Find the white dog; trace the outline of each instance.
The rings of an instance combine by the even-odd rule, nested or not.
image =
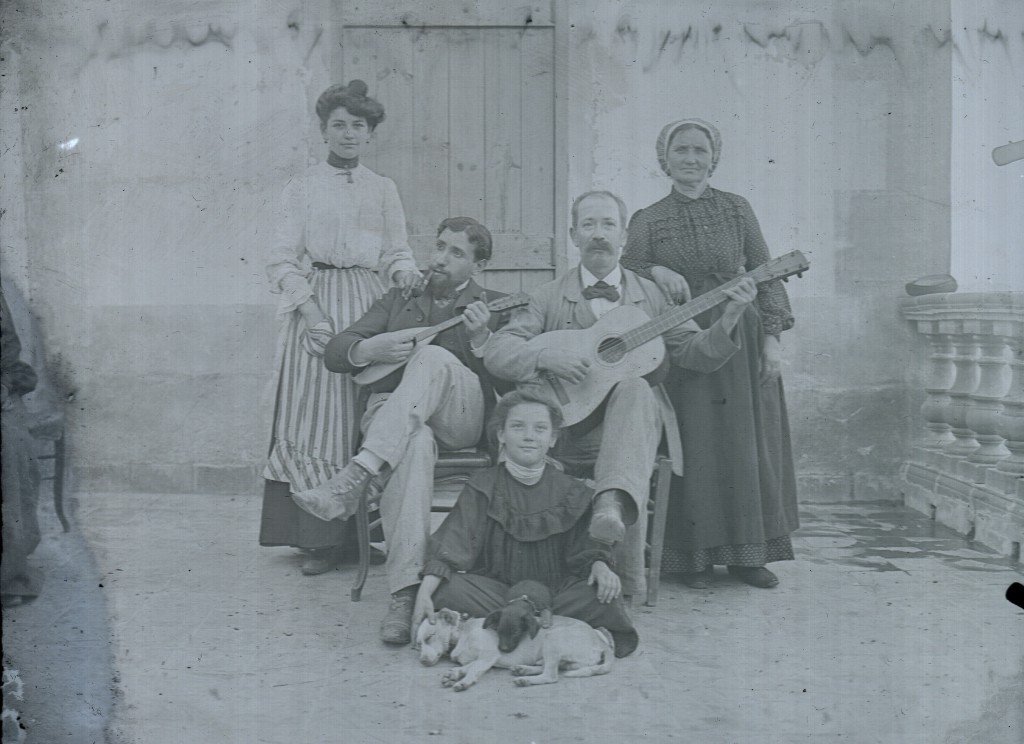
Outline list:
[[[425,619],[417,630],[415,649],[419,648],[421,662],[431,666],[446,654],[462,667],[445,673],[442,684],[459,692],[475,684],[484,673],[493,667],[509,668],[516,677],[516,686],[557,683],[560,669],[567,676],[579,677],[606,674],[610,669],[614,653],[614,643],[610,633],[604,628],[595,629],[582,621],[562,616],[553,616],[551,628],[539,628],[509,653],[502,653],[498,647],[498,635],[494,630],[483,627],[484,618],[469,619],[449,609],[438,610],[433,626]]]

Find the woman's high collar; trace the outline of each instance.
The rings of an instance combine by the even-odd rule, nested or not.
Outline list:
[[[688,202],[692,202],[701,199],[708,199],[713,198],[713,189],[710,185],[706,183],[702,192],[696,197],[692,197],[682,192],[673,184],[670,194],[675,198],[685,203]]]
[[[327,161],[328,164],[340,170],[346,170],[350,171],[359,166],[359,160],[358,156],[350,159],[342,158],[334,153],[333,151],[329,151]]]

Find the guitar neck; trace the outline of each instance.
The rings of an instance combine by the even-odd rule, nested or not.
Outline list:
[[[461,323],[463,319],[462,313],[439,324],[432,327],[426,328],[421,331],[414,336],[414,341],[417,343],[427,340],[440,333]]]
[[[463,320],[463,313],[459,313],[453,317],[437,325],[422,330],[414,336],[415,343],[419,343],[429,339],[452,327],[459,325]],[[528,303],[529,297],[523,293],[519,293],[494,300],[486,305],[491,312],[496,312],[523,305]]]
[[[727,300],[725,290],[734,286],[747,277],[752,277],[757,283],[765,279],[759,279],[760,267],[732,279],[681,306],[676,307],[644,324],[622,335],[622,339],[629,349],[637,348],[674,327],[694,318]]]

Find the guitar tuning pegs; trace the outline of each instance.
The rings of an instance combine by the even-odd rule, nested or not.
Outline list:
[[[786,276],[788,277],[783,277],[782,280],[784,283],[788,283],[788,278],[790,277]]]
[[[802,278],[804,271],[800,271],[796,273],[797,278]]]

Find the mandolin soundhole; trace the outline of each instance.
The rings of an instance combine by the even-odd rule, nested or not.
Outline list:
[[[611,337],[602,340],[599,344],[597,354],[601,361],[608,364],[615,364],[623,359],[627,351],[626,344],[621,338],[615,337]]]

